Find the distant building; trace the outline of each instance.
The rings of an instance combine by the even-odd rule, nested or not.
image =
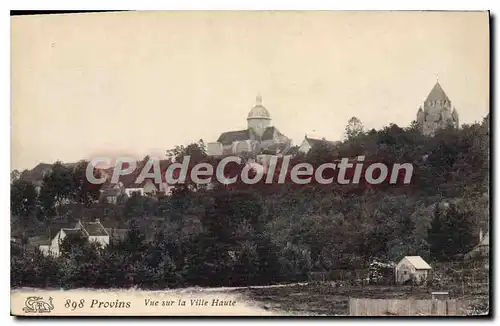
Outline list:
[[[332,148],[332,149],[338,146],[341,142],[340,141],[332,142],[334,141],[329,141],[324,138],[320,139],[311,138],[306,135],[303,141],[299,147],[298,150],[299,153],[307,154],[314,147],[319,146],[323,146],[327,148]]]
[[[153,178],[146,178],[141,182],[137,182],[138,178],[144,167],[150,158],[147,155],[142,161],[138,161],[135,169],[132,173],[124,175],[120,175],[118,183],[111,183],[112,176],[114,167],[108,169],[106,173],[106,181],[102,186],[100,190],[101,192],[100,200],[105,200],[109,203],[116,204],[119,197],[123,195],[130,197],[135,193],[142,196],[155,197],[163,195],[170,196],[175,185],[166,184],[165,172],[170,164],[173,163],[169,160],[160,160],[159,164],[161,179],[159,183]]]
[[[397,284],[403,284],[409,280],[413,277],[417,283],[421,283],[427,280],[428,272],[432,269],[430,265],[426,262],[419,256],[406,256],[395,266],[395,280]]]
[[[119,184],[106,184],[101,188],[101,192],[99,200],[101,201],[105,201],[107,203],[114,204],[116,205],[119,197],[125,194],[125,190],[122,184],[118,183]]]
[[[271,125],[271,118],[269,112],[262,104],[262,98],[257,95],[256,103],[247,116],[247,128],[243,130],[225,132],[221,134],[217,142],[207,143],[207,154],[211,156],[236,155],[242,153],[248,153],[259,154],[265,151],[276,154],[284,152],[291,146],[291,140],[280,132],[277,128]]]
[[[464,259],[468,260],[469,259],[474,259],[485,258],[489,257],[489,231],[483,238],[483,234],[482,230],[480,230],[479,237],[479,243],[470,251],[466,254],[465,253]]]
[[[136,183],[134,182],[124,186],[124,190],[125,194],[129,197],[133,195],[132,194],[136,193],[142,196],[151,196],[149,197],[155,196],[158,194],[160,185],[157,186],[151,179],[145,179],[144,181],[140,183]]]
[[[94,242],[99,244],[103,247],[105,247],[109,244],[110,240],[110,235],[102,225],[98,219],[96,219],[95,222],[77,222],[74,228],[61,228],[54,237],[55,238],[50,239],[50,243],[44,243],[40,244],[39,248],[42,253],[46,255],[52,255],[58,257],[61,253],[60,247],[63,240],[69,235],[77,234],[85,238],[90,242]]]
[[[455,108],[451,109],[451,102],[439,83],[437,81],[424,103],[424,110],[421,106],[417,113],[417,120],[416,120],[421,132],[425,135],[433,136],[438,129],[442,129],[451,126],[455,128],[459,128],[459,118],[458,113]]]

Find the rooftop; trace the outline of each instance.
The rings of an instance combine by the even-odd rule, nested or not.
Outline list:
[[[257,96],[255,105],[250,111],[248,115],[247,119],[264,119],[271,120],[270,115],[267,109],[263,106],[262,105],[262,98],[261,96]]]
[[[436,83],[429,94],[426,100],[427,101],[434,101],[439,100],[450,101],[446,94],[439,83],[440,82],[436,82]]]
[[[82,225],[85,231],[87,231],[88,235],[91,236],[105,236],[109,235],[107,231],[105,229],[100,222],[81,222]]]
[[[432,269],[430,265],[428,265],[428,263],[419,256],[406,256],[402,259],[405,259],[409,261],[416,269]]]

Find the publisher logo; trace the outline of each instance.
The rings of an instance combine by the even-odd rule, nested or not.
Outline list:
[[[53,310],[54,306],[52,302],[53,298],[49,296],[48,302],[43,300],[42,301],[43,297],[33,296],[31,296],[26,299],[25,304],[25,308],[24,306],[23,311],[26,313],[47,313]]]

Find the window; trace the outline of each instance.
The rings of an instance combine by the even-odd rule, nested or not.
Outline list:
[[[404,275],[407,275],[407,271],[404,271]]]

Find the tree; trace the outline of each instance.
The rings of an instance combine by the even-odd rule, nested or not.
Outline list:
[[[474,244],[475,237],[473,231],[473,226],[469,218],[471,212],[458,209],[457,203],[444,203],[436,206],[432,222],[428,232],[428,241],[430,245],[430,253],[432,257],[438,260],[445,260],[452,259],[455,255],[464,254],[470,250]]]
[[[126,217],[131,218],[143,218],[154,213],[151,204],[154,200],[150,198],[143,196],[137,192],[133,192],[130,197],[126,200],[125,205],[123,212]]]
[[[178,163],[182,163],[185,156],[190,156],[189,165],[189,169],[202,162],[207,162],[208,156],[206,152],[206,146],[201,138],[198,142],[192,143],[186,146],[182,145],[166,151],[166,156],[171,160]],[[190,193],[194,189],[198,189],[200,185],[191,181],[188,173],[188,175],[184,183],[179,183],[175,185],[173,192],[180,192],[181,195],[186,195]]]
[[[421,129],[420,126],[416,120],[413,120],[410,124],[406,129],[407,131],[414,132],[419,132],[419,134]]]
[[[348,123],[345,129],[345,133],[346,139],[351,140],[359,136],[364,133],[364,128],[362,123],[361,120],[356,117],[351,117],[348,121]]]
[[[11,171],[10,176],[11,183],[19,179],[21,175],[21,174],[17,169],[13,169],[15,170]]]
[[[19,216],[24,217],[28,217],[31,213],[35,212],[37,201],[37,193],[35,188],[33,184],[27,180],[17,179],[11,185],[11,209],[13,214]]]
[[[83,204],[87,206],[99,199],[100,193],[100,185],[93,184],[88,180],[86,176],[86,172],[89,162],[84,160],[78,162],[73,171],[73,184],[74,186],[73,193],[75,201]],[[93,174],[95,178],[100,178],[100,174],[99,170],[94,168],[93,170]]]
[[[205,215],[202,221],[203,225],[209,233],[215,237],[218,241],[233,244],[237,241],[236,237],[237,233],[235,232],[242,223],[247,223],[257,233],[261,232],[264,225],[262,218],[262,205],[260,197],[253,193],[241,191],[242,192],[225,192],[215,195],[212,201],[206,206]]]
[[[51,172],[44,176],[39,198],[42,209],[45,216],[48,217],[54,214],[59,215],[58,209],[64,202],[73,200],[75,198],[76,190],[75,182],[72,168],[65,165],[62,162],[58,161],[53,164]]]
[[[166,151],[167,157],[176,162],[182,163],[184,156],[190,156],[190,163],[194,163],[194,164],[202,162],[207,158],[206,147],[202,139],[201,138],[198,142],[192,143],[186,146],[182,145]]]

